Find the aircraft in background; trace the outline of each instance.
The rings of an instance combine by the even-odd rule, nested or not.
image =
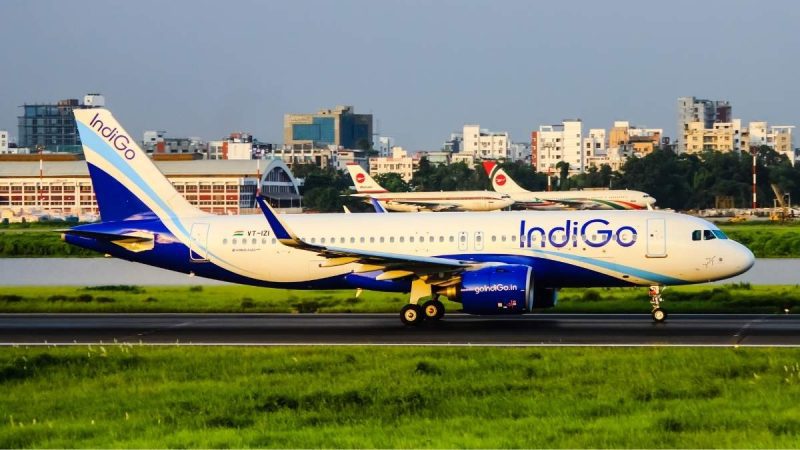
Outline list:
[[[528,191],[520,186],[498,165],[492,161],[484,161],[483,166],[492,183],[493,189],[498,192],[510,195],[516,205],[526,209],[563,209],[567,208],[578,209],[609,210],[644,209],[651,209],[656,200],[647,193],[631,190],[592,190],[570,191]]]
[[[389,211],[410,212],[432,211],[436,212],[447,211],[492,211],[505,208],[515,203],[510,196],[501,193],[489,191],[451,191],[429,192],[389,192],[381,186],[357,163],[349,163],[347,167],[357,192],[353,197],[361,197],[370,203],[372,198],[378,201],[382,207]]]
[[[401,319],[405,325],[440,319],[445,313],[439,295],[461,303],[464,312],[472,314],[518,314],[555,305],[559,287],[649,286],[653,320],[663,321],[667,315],[661,308],[661,286],[707,282],[737,275],[751,268],[755,258],[747,248],[730,239],[713,224],[696,217],[659,211],[646,211],[636,214],[619,211],[526,211],[491,213],[474,212],[429,214],[319,214],[277,215],[260,195],[257,199],[262,215],[220,216],[200,211],[179,194],[107,109],[74,109],[76,121],[102,221],[63,230],[62,238],[68,243],[124,259],[184,273],[241,284],[288,289],[362,289],[410,293],[408,303],[401,309]]]

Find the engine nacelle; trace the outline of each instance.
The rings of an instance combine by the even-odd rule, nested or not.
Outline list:
[[[534,290],[533,298],[534,296],[533,308],[537,309],[541,309],[554,307],[557,303],[558,291],[556,288],[545,288],[537,287]]]
[[[533,273],[531,267],[523,265],[499,265],[462,273],[462,278],[458,300],[462,302],[464,312],[471,314],[518,314],[530,311],[534,304]]]

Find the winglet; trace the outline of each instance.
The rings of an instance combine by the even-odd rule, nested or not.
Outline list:
[[[378,200],[373,197],[370,197],[370,200],[376,213],[387,213],[387,210],[382,206]]]
[[[278,217],[274,210],[269,205],[262,196],[256,196],[256,200],[271,228],[276,238],[283,244],[293,246],[301,246],[302,242],[288,229]]]

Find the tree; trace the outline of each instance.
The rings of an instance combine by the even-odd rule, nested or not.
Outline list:
[[[399,173],[391,172],[379,174],[374,177],[377,183],[384,187],[386,189],[391,192],[406,192],[410,190],[409,185],[402,177]]]
[[[568,177],[570,165],[564,161],[559,161],[556,165],[556,169],[560,170],[559,183],[559,190],[566,191],[564,190],[569,190],[570,185]]]

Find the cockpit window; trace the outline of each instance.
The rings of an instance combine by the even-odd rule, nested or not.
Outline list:
[[[695,241],[700,241],[702,238],[702,230],[694,230],[692,233],[692,240]]]
[[[703,239],[705,240],[709,240],[716,239],[716,237],[713,231],[711,230],[703,230]]]
[[[712,230],[715,236],[720,239],[728,239],[727,235],[724,232],[720,230]]]

